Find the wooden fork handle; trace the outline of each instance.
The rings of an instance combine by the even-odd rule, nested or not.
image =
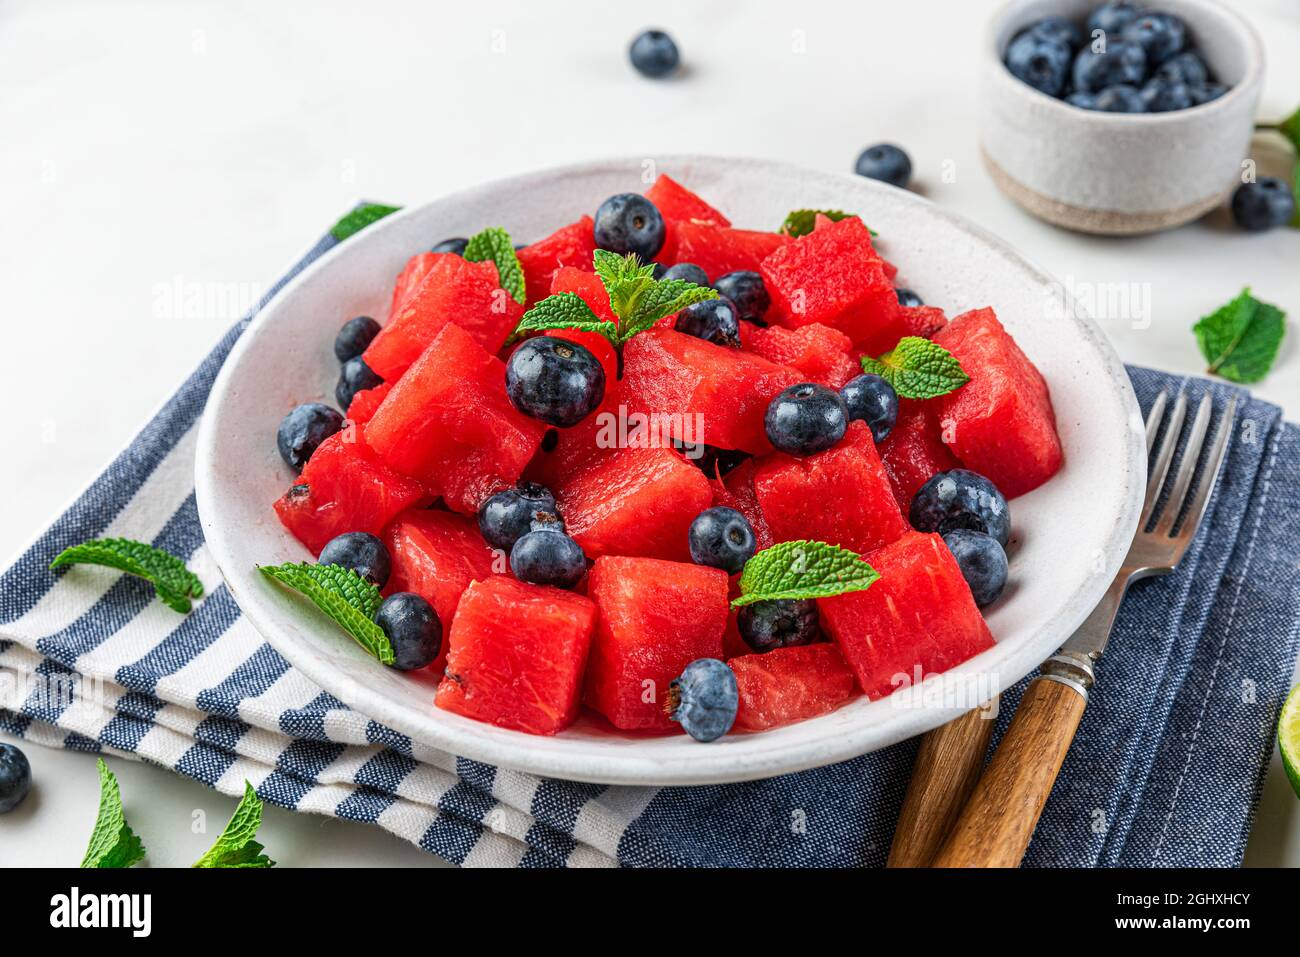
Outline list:
[[[1019,866],[1086,708],[1086,688],[1072,680],[1043,676],[1033,681],[1026,690],[1007,731],[932,865],[938,867],[1014,867]]]
[[[887,867],[928,867],[971,793],[982,769],[997,712],[995,697],[989,705],[971,710],[962,716],[925,734],[917,754],[908,788],[897,823]]]

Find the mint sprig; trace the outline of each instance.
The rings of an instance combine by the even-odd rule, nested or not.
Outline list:
[[[342,628],[365,650],[383,664],[392,665],[396,658],[389,638],[373,620],[382,600],[379,589],[349,569],[336,565],[322,565],[304,562],[257,567],[263,575],[302,594]]]
[[[100,802],[97,819],[80,868],[105,869],[117,869],[130,867],[144,858],[146,850],[139,838],[132,832],[125,819],[119,787],[115,776],[108,768],[103,758],[99,758],[97,764],[100,781]]]
[[[1267,374],[1276,358],[1285,332],[1285,313],[1276,306],[1255,299],[1247,286],[1238,297],[1198,321],[1193,330],[1200,349],[1208,364],[1208,371],[1234,382],[1246,384],[1257,382]]]
[[[338,241],[343,241],[366,227],[400,209],[402,207],[370,203],[358,207],[341,218],[330,230],[330,234]]]
[[[188,570],[182,560],[163,550],[141,542],[119,538],[108,538],[91,541],[67,548],[54,559],[48,568],[54,570],[76,564],[92,564],[112,568],[151,582],[160,600],[177,612],[187,613],[192,609],[191,600],[201,597],[204,592],[202,583],[197,576]]]
[[[837,222],[857,215],[840,210],[830,209],[798,209],[790,212],[779,228],[778,232],[793,238],[804,236],[814,231],[817,216],[824,216],[833,222]],[[874,230],[867,229],[872,236],[878,235]]]
[[[969,378],[956,357],[940,345],[921,337],[905,337],[899,341],[893,350],[878,358],[863,356],[860,361],[864,372],[879,375],[889,383],[900,397],[912,399],[929,399],[948,394],[968,382]]]
[[[489,227],[469,238],[463,256],[467,261],[492,261],[497,267],[500,287],[512,296],[521,305],[525,303],[526,297],[525,276],[510,236],[506,230],[498,227]]]
[[[807,599],[827,597],[866,589],[881,576],[869,564],[853,551],[819,541],[798,540],[779,543],[758,552],[746,562],[739,580],[740,595],[731,602],[733,608],[756,602],[783,599]]]
[[[245,780],[245,792],[229,822],[212,847],[192,866],[198,868],[269,868],[275,866],[275,862],[262,852],[265,847],[255,839],[262,822],[263,804],[250,783]]]

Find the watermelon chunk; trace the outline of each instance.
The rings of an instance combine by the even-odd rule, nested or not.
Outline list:
[[[616,323],[616,317],[611,308],[608,292],[599,276],[591,271],[569,266],[564,266],[557,270],[552,278],[549,290],[550,294],[571,292],[579,296],[599,318]]]
[[[791,330],[780,326],[759,327],[749,323],[741,323],[742,345],[746,350],[776,363],[792,367],[800,371],[806,380],[838,390],[850,379],[861,373],[861,367],[853,357],[852,344],[846,335],[835,329],[815,323]]]
[[[753,230],[731,229],[728,236],[733,242],[760,262],[779,248],[793,241],[791,237],[780,233]]]
[[[939,472],[958,467],[959,463],[941,439],[939,427],[933,403],[903,399],[900,403],[898,418],[892,430],[880,444],[878,450],[892,489],[903,515],[908,514],[913,496],[928,479]]]
[[[693,443],[704,442],[719,448],[761,453],[771,450],[762,421],[771,399],[784,388],[802,381],[800,372],[741,351],[726,348],[667,329],[653,328],[632,338],[624,348],[623,394],[629,410],[657,416],[675,440]]]
[[[631,448],[616,449],[552,487],[569,534],[580,544],[588,557],[607,555],[649,556],[689,561],[688,530],[695,517],[713,502],[707,478],[672,448]]]
[[[754,486],[754,479],[757,466],[753,458],[743,462],[721,479],[711,482],[714,493],[714,504],[734,508],[745,516],[754,532],[758,550],[770,547],[775,540],[759,505]]]
[[[956,356],[972,381],[937,401],[943,438],[964,466],[991,479],[1008,499],[1039,487],[1060,469],[1064,459],[1048,387],[1041,374],[1002,326],[991,309],[979,309],[954,318],[934,339]]]
[[[453,321],[490,353],[495,353],[518,324],[524,308],[500,288],[495,264],[491,262],[470,262],[455,254],[425,254],[433,258],[416,285],[401,301],[396,312],[363,353],[366,364],[386,381],[395,380],[412,365],[444,326]]]
[[[346,428],[323,441],[305,466],[297,483],[274,504],[274,509],[281,522],[313,555],[317,555],[332,538],[346,532],[360,531],[378,535],[392,518],[404,509],[431,498],[420,482],[396,473],[376,457],[359,438],[356,428]]]
[[[544,424],[520,414],[506,397],[504,364],[458,326],[447,323],[407,373],[398,380],[366,427],[366,442],[392,469],[421,479],[430,490],[442,495],[449,509],[475,515],[482,500],[499,489],[515,483],[538,448],[545,431]]]
[[[656,257],[658,261],[665,263],[676,263],[676,228],[679,223],[685,222],[709,226],[730,226],[730,221],[723,214],[694,193],[665,174],[661,174],[645,195],[656,207],[662,215],[665,225],[665,236],[664,243]]]
[[[405,302],[445,254],[423,252],[412,257],[396,279],[388,317],[390,321],[397,316]]]
[[[527,301],[530,305],[550,294],[554,275],[559,269],[567,267],[590,272],[594,269],[593,258],[595,247],[593,232],[594,223],[590,216],[583,216],[580,220],[558,230],[545,238],[516,252],[525,275]]]
[[[347,410],[347,418],[355,425],[363,425],[369,422],[392,388],[392,383],[384,382],[377,386],[357,392]]]
[[[872,698],[884,697],[904,683],[916,683],[918,668],[921,678],[944,671],[993,646],[992,638],[956,562],[938,534],[911,532],[865,557],[882,577],[865,590],[817,600],[823,628],[834,638],[862,688]]]
[[[759,463],[753,480],[760,507],[776,542],[806,539],[822,541],[863,553],[896,540],[909,529],[901,514],[868,427],[862,421],[851,422],[842,442],[820,453],[801,458],[777,452]]]
[[[684,221],[673,225],[674,245],[671,252],[671,262],[689,262],[700,266],[712,281],[727,273],[738,270],[758,270],[761,260],[751,249],[750,242],[736,239],[734,230]],[[668,258],[661,252],[661,262]]]
[[[899,305],[898,310],[901,336],[916,336],[924,338],[931,338],[949,323],[941,308],[925,305],[908,307]]]
[[[596,606],[586,597],[555,588],[523,583],[503,575],[471,583],[461,596],[451,628],[446,669],[435,698],[437,707],[496,726],[542,735],[556,734],[573,722],[579,708],[582,681],[596,617]]]
[[[720,658],[723,653],[723,636],[728,614],[728,576],[721,569],[649,558],[608,556],[597,559],[589,574],[588,594],[600,610],[585,682],[584,701],[621,729],[671,730],[678,727],[662,711],[669,684],[693,660],[704,657]]]
[[[828,713],[853,696],[855,685],[854,676],[836,645],[831,642],[802,646],[780,648],[761,654],[750,654],[730,659],[728,663],[735,675],[739,694],[739,705],[733,729],[743,731],[759,731]]]

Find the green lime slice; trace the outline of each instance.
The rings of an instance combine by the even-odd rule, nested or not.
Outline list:
[[[1278,727],[1279,745],[1284,767],[1294,790],[1300,797],[1300,686],[1296,686],[1291,692],[1282,710]]]

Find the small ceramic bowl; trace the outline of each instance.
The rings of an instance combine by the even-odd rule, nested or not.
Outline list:
[[[1231,89],[1214,101],[1184,110],[1149,114],[1120,114],[1084,110],[1039,92],[1010,74],[1002,60],[1008,44],[1024,27],[1047,16],[1064,16],[1081,23],[1100,0],[1012,0],[994,18],[987,40],[980,138],[983,161],[1000,189],[1032,214],[1049,222],[1083,232],[1110,235],[1146,233],[1172,228],[1196,219],[1221,203],[1240,180],[1241,161],[1248,153],[1264,71],[1262,47],[1254,30],[1237,14],[1212,0],[1153,0],[1152,8],[1181,16],[1216,78]]]

